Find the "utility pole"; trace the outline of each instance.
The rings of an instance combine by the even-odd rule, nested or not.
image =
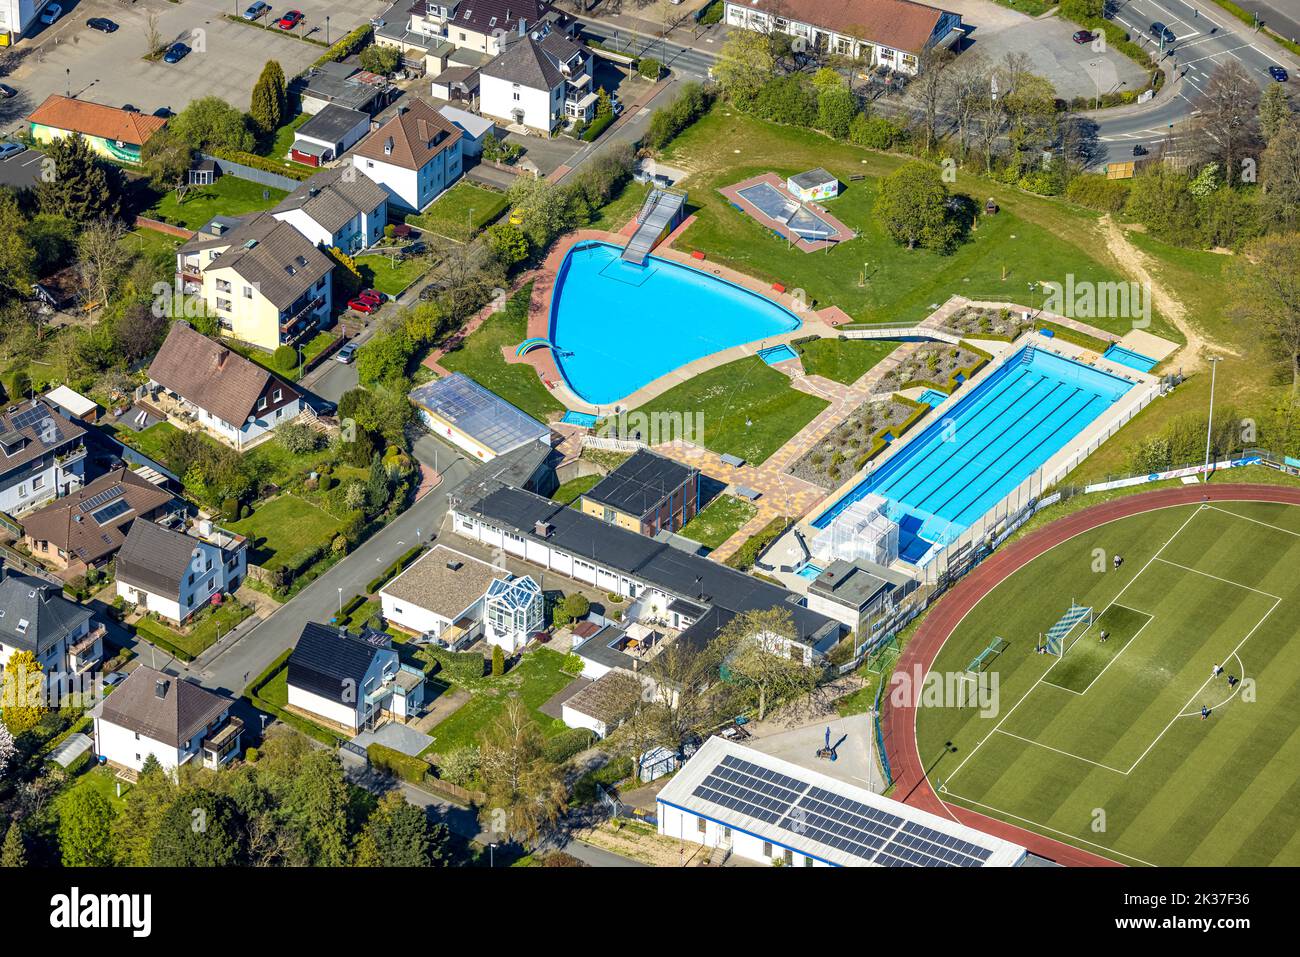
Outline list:
[[[1216,356],[1209,358],[1211,369],[1211,385],[1209,411],[1209,416],[1207,424],[1207,435],[1205,459],[1205,468],[1203,482],[1209,483],[1209,471],[1213,422],[1213,414],[1216,372],[1218,363],[1223,359]]]

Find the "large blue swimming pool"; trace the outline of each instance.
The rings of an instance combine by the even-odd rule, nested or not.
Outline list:
[[[930,426],[814,521],[815,527],[824,528],[849,504],[873,493],[887,499],[886,512],[900,525],[900,550],[906,558],[919,559],[931,545],[951,542],[1046,462],[1130,389],[1134,383],[1056,355],[1027,347],[1012,356],[942,418]]]
[[[621,248],[602,242],[579,243],[567,254],[557,277],[550,311],[550,338],[557,348],[556,361],[571,390],[594,405],[611,405],[658,378],[694,360],[734,346],[772,337],[798,328],[802,322],[792,313],[772,301],[711,274],[651,256],[642,267],[621,261]]]

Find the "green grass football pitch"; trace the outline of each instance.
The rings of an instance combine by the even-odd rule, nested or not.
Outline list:
[[[1300,865],[1300,508],[1276,504],[1229,502],[1163,509],[1116,521],[1055,546],[998,585],[961,622],[934,662],[939,676],[957,674],[997,636],[1010,643],[989,667],[989,682],[996,680],[996,710],[922,703],[916,718],[921,760],[945,800],[1131,865]],[[1094,608],[1093,621],[1079,624],[1060,657],[1035,653],[1040,638],[1073,602]],[[1125,559],[1118,572],[1110,563],[1116,553]],[[1227,675],[1244,679],[1230,689]]]

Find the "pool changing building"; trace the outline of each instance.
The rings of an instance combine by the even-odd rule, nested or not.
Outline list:
[[[696,843],[755,862],[800,867],[831,866],[932,867],[1006,867],[1024,865],[1029,859],[1026,849],[948,819],[875,794],[870,791],[716,736],[709,738],[657,796],[658,833]]]
[[[551,433],[549,428],[462,373],[455,372],[412,389],[408,397],[416,406],[423,424],[435,434],[464,450],[474,459],[486,462],[534,442],[550,445]]]

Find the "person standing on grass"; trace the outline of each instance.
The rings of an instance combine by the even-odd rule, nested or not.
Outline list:
[[[1221,664],[1216,663],[1213,668],[1212,673],[1212,678],[1217,678],[1224,670]]]
[[[1206,720],[1210,716],[1211,712],[1206,706],[1202,706],[1201,713],[1201,719]]]
[[[1123,558],[1120,554],[1116,554],[1113,559],[1113,566],[1115,570],[1119,570],[1123,563]]]
[[[1100,642],[1104,643],[1108,640],[1109,636],[1109,632],[1103,629],[1100,633]]]
[[[1235,687],[1239,680],[1236,676],[1231,674],[1227,676],[1227,681],[1230,688]]]

